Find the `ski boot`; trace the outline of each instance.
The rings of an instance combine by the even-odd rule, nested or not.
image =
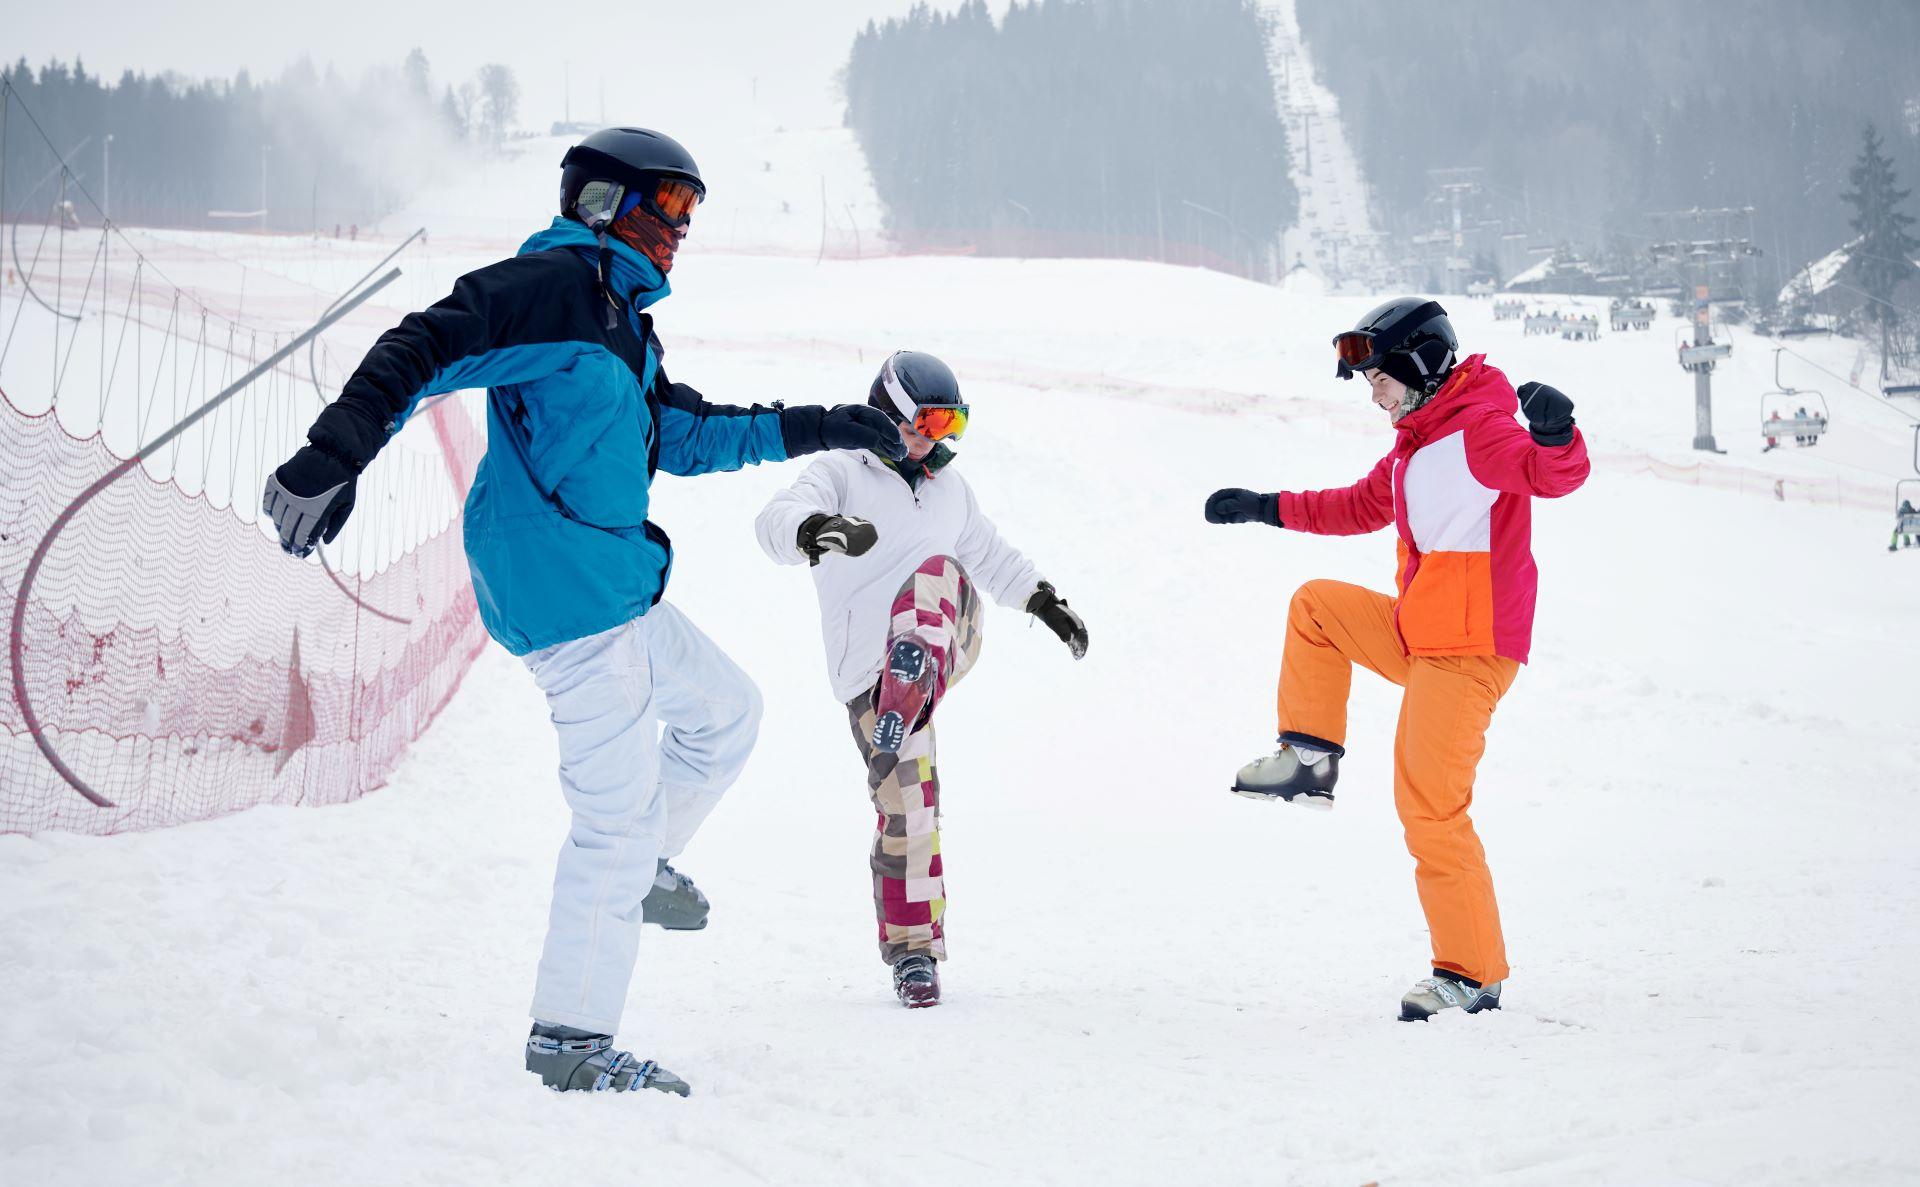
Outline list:
[[[893,962],[893,983],[896,994],[903,1005],[909,1009],[936,1006],[940,1001],[940,987],[936,963],[932,956],[923,952],[909,952]]]
[[[539,1075],[543,1083],[556,1091],[628,1092],[648,1088],[685,1097],[691,1093],[689,1085],[651,1060],[636,1060],[630,1053],[612,1049],[613,1037],[570,1027],[535,1022],[526,1044],[525,1068]]]
[[[643,921],[670,930],[702,930],[707,924],[710,907],[708,901],[689,877],[677,871],[664,859],[659,859],[654,883],[643,901]]]
[[[923,639],[909,633],[896,640],[890,648],[886,667],[874,697],[876,721],[871,740],[873,750],[883,753],[897,753],[910,732],[918,726],[931,698],[934,679],[933,652]]]
[[[1456,1008],[1468,1013],[1499,1009],[1503,981],[1483,985],[1450,972],[1435,969],[1432,976],[1418,981],[1402,998],[1400,1016],[1401,1021],[1424,1021],[1443,1010]]]
[[[1268,801],[1278,800],[1322,810],[1332,809],[1341,752],[1309,748],[1303,744],[1284,741],[1273,755],[1261,758],[1240,768],[1231,790],[1244,798]]]

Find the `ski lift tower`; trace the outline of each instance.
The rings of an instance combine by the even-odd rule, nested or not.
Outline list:
[[[1430,203],[1448,212],[1446,231],[1449,249],[1443,257],[1449,292],[1464,292],[1471,268],[1463,216],[1463,204],[1470,198],[1477,197],[1482,191],[1484,172],[1483,167],[1458,167],[1426,170]]]
[[[1649,216],[1657,220],[1673,220],[1687,226],[1693,234],[1653,244],[1648,250],[1655,260],[1673,262],[1684,284],[1690,284],[1693,291],[1693,328],[1691,344],[1678,348],[1679,365],[1695,377],[1696,427],[1693,449],[1720,453],[1713,436],[1711,405],[1711,374],[1717,362],[1731,355],[1731,340],[1714,341],[1711,314],[1713,269],[1761,254],[1748,238],[1712,233],[1736,219],[1751,220],[1752,207],[1659,213]]]

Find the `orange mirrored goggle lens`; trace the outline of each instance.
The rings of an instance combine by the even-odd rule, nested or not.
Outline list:
[[[1356,332],[1348,332],[1337,337],[1334,341],[1340,360],[1350,368],[1359,369],[1361,365],[1370,361],[1374,351],[1373,337],[1370,333]]]
[[[913,420],[914,431],[929,440],[938,441],[951,437],[957,439],[963,435],[968,419],[968,408],[964,406],[926,406],[918,409]]]
[[[700,191],[690,183],[679,180],[662,180],[655,189],[653,203],[659,213],[670,225],[680,225],[690,220],[692,213],[700,201]]]

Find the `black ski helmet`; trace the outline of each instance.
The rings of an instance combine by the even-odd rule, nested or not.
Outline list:
[[[1438,302],[1418,297],[1402,297],[1383,303],[1364,315],[1353,329],[1335,336],[1333,341],[1339,352],[1335,373],[1342,379],[1352,378],[1354,372],[1378,368],[1424,399],[1436,393],[1452,372],[1459,347],[1458,337],[1443,307]]]
[[[609,127],[592,133],[563,156],[560,201],[562,214],[593,226],[602,215],[610,222],[620,203],[611,187],[620,187],[623,193],[637,193],[650,201],[653,188],[662,179],[684,180],[694,186],[704,200],[706,190],[696,162],[682,144],[661,132],[635,127]],[[594,182],[604,182],[607,186],[590,188]]]
[[[964,407],[957,378],[946,364],[931,354],[903,350],[893,354],[884,361],[870,389],[869,404],[885,413],[896,423],[910,422],[919,406]]]

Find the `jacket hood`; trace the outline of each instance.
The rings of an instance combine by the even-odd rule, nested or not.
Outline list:
[[[610,286],[634,311],[643,310],[670,294],[670,283],[646,257],[620,240],[609,236],[606,242],[611,250]],[[580,222],[557,215],[550,226],[530,236],[521,246],[517,254],[522,255],[562,248],[572,249],[597,270],[600,247],[599,239]]]
[[[1502,371],[1485,362],[1485,354],[1475,354],[1459,362],[1438,393],[1424,405],[1401,420],[1395,427],[1422,442],[1445,436],[1454,422],[1462,415],[1492,411],[1511,418],[1518,412],[1518,399],[1513,387]]]

